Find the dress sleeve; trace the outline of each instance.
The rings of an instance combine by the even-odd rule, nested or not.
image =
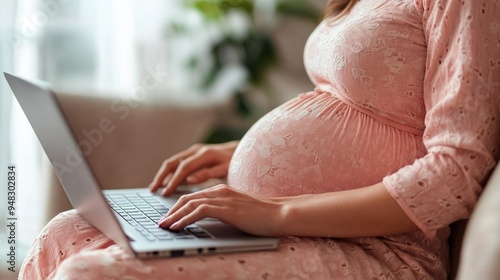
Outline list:
[[[423,140],[428,152],[426,156],[384,178],[383,183],[406,213],[429,238],[433,238],[437,230],[455,221],[469,216],[482,189],[482,185],[498,159],[500,138],[500,2],[487,0],[470,1],[464,0],[415,0],[416,5],[421,14],[424,33],[427,44],[426,71],[424,81],[424,100],[426,108],[425,127]]]

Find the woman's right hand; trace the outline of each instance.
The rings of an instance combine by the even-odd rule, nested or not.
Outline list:
[[[226,178],[231,158],[238,144],[238,141],[233,141],[221,144],[196,144],[185,150],[165,160],[155,176],[153,181],[149,186],[150,192],[156,192],[159,188],[163,187],[161,195],[167,196],[173,193],[178,185],[185,181],[189,184],[195,184],[203,182],[211,178]]]

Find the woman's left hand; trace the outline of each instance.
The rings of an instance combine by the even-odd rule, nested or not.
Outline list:
[[[198,192],[182,196],[167,214],[157,223],[160,227],[178,230],[207,217],[215,218],[232,225],[245,232],[262,236],[279,236],[283,235],[281,226],[283,220],[284,204],[279,200],[259,197],[244,191],[237,190],[226,185],[220,185]]]

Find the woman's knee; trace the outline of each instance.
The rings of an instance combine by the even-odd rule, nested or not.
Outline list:
[[[67,258],[83,250],[88,250],[110,246],[114,243],[106,237],[94,227],[78,215],[75,210],[70,210],[59,214],[50,221],[42,230],[38,236],[34,241],[28,253],[21,269],[22,275],[38,275],[32,279],[45,279],[50,274],[57,269],[58,265]]]
[[[48,239],[46,238],[59,239],[58,236],[66,236],[68,232],[73,230],[75,224],[81,219],[75,210],[68,210],[60,213],[49,221],[44,227],[37,238],[42,239]]]
[[[30,249],[27,254],[20,271],[20,279],[46,279],[49,275],[57,266],[64,257],[64,252],[58,248],[63,248],[65,245],[60,243],[64,238],[65,232],[69,231],[65,229],[71,226],[71,222],[69,222],[74,220],[73,216],[76,215],[76,211],[66,211],[53,218],[42,230],[38,236],[33,242]]]

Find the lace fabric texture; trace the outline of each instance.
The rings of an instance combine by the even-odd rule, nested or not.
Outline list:
[[[272,111],[256,123],[243,138],[231,161],[228,177],[231,186],[265,196],[284,196],[354,189],[382,182],[408,215],[422,230],[407,234],[366,238],[339,239],[333,238],[284,238],[278,251],[171,259],[137,260],[129,255],[72,211],[63,213],[48,224],[34,244],[20,274],[27,279],[193,279],[202,275],[210,279],[445,279],[448,268],[447,245],[448,223],[469,216],[481,191],[481,185],[498,157],[500,122],[500,4],[498,0],[457,1],[423,0],[359,0],[349,14],[336,22],[323,21],[309,38],[304,54],[304,62],[310,78],[317,86],[314,91],[302,94]]]

